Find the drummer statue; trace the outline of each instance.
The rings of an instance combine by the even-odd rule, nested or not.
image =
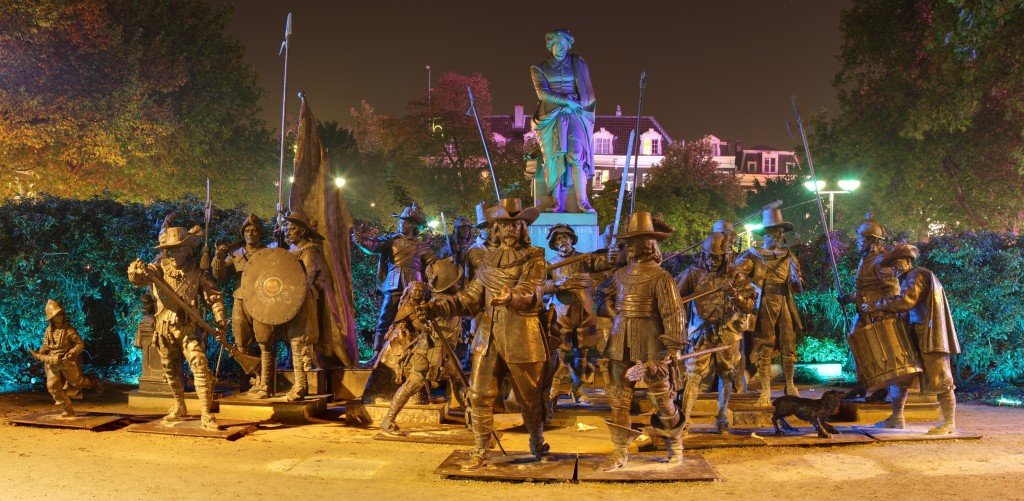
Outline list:
[[[776,203],[763,208],[764,241],[761,248],[750,248],[737,258],[736,275],[748,280],[761,292],[756,307],[753,355],[761,388],[758,405],[767,406],[771,401],[771,361],[777,348],[781,356],[781,363],[785,379],[785,394],[798,396],[798,390],[794,383],[796,357],[796,336],[803,328],[793,295],[802,290],[802,277],[799,262],[785,242],[784,233],[794,230],[793,223],[785,222]]]
[[[569,52],[575,40],[568,30],[558,29],[545,34],[545,43],[549,55],[542,63],[531,67],[531,77],[539,101],[532,122],[542,153],[541,165],[535,174],[548,193],[555,198],[554,212],[564,212],[568,210],[566,200],[570,187],[575,189],[576,205],[579,212],[596,213],[589,202],[587,194],[587,182],[594,173],[593,138],[596,102],[588,67],[582,58]]]
[[[900,314],[916,340],[916,346],[923,370],[922,393],[937,395],[942,416],[942,424],[926,432],[930,435],[956,434],[955,415],[956,402],[950,356],[960,352],[959,345],[948,301],[941,283],[931,270],[912,264],[919,256],[919,251],[914,245],[899,244],[880,261],[882,267],[894,267],[901,281],[899,294],[862,305],[861,310],[865,313],[884,312]],[[903,415],[909,379],[892,387],[889,394],[893,395],[893,414],[877,426],[903,429],[906,423]]]

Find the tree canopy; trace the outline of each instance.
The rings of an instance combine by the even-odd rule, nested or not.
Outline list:
[[[274,143],[265,127],[256,117],[260,92],[253,70],[244,62],[244,47],[224,33],[231,10],[196,0],[174,0],[162,2],[126,2],[114,0],[45,0],[0,3],[0,117],[0,192],[6,197],[44,192],[81,197],[105,192],[130,200],[146,200],[200,191],[207,176],[213,180],[215,197],[229,204],[247,201],[261,207],[272,208],[275,179]]]

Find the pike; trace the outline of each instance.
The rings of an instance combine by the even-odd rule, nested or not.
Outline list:
[[[214,328],[205,321],[196,309],[186,301],[168,284],[160,277],[146,268],[145,275],[154,285],[158,289],[165,294],[167,299],[182,311],[203,330],[215,337],[228,352],[240,365],[246,373],[253,374],[260,364],[260,358],[248,355],[229,343],[224,332]]]
[[[458,361],[459,359],[453,347],[448,342],[433,319],[428,319],[426,322],[431,331],[432,335],[443,344],[446,351],[453,361]],[[464,388],[469,391],[470,387],[469,382],[461,368],[459,366],[456,371],[459,376]],[[491,436],[495,441],[504,456],[509,456],[502,444],[496,432],[492,429]],[[464,399],[467,406],[471,405],[468,398]],[[470,408],[466,408],[467,413],[470,412]]]
[[[639,180],[637,179],[638,159],[640,151],[640,147],[637,147],[634,154],[635,156],[633,168],[633,188],[631,191],[631,214],[635,212],[635,196],[639,186]],[[641,123],[642,102],[646,83],[646,70],[642,69],[639,85],[639,94],[637,116],[637,123],[635,131],[640,129]],[[630,148],[633,147],[634,140],[631,134],[630,143]]]
[[[825,217],[823,204],[807,138],[805,132],[801,115],[799,110],[797,97],[794,94],[791,99],[794,116],[802,141],[809,170],[814,187],[820,221],[822,225],[828,248],[828,253],[834,277],[837,293],[841,296],[843,293],[841,285],[841,281],[831,235]],[[844,329],[847,329],[850,324],[846,308],[842,306],[841,310],[844,318]]]
[[[204,232],[204,243],[202,251],[202,257],[200,262],[200,266],[204,273],[209,272],[211,266],[209,250],[209,229],[212,209],[212,205],[210,179],[206,178],[206,198],[204,212],[205,223]],[[224,351],[223,343],[219,349],[215,369],[214,380],[216,380],[218,377]],[[202,316],[205,316],[205,311],[201,311]]]
[[[277,227],[278,239],[282,238],[283,221],[284,212],[283,201],[284,181],[283,177],[284,167],[285,145],[285,129],[287,94],[287,76],[289,43],[292,30],[292,14],[288,12],[285,29],[284,39],[279,50],[279,56],[284,54],[284,63],[281,118],[280,135],[279,166],[278,198],[277,209]]]
[[[500,201],[502,197],[501,197],[497,181],[497,179],[488,149],[486,140],[477,111],[475,107],[475,99],[471,87],[467,85],[467,89],[469,100],[469,109],[466,113],[466,116],[472,115],[474,117],[490,172],[496,195],[496,200]]]
[[[440,212],[441,225],[446,236],[446,242],[448,250],[449,255],[453,255],[452,237],[447,231],[447,227],[445,217],[443,212]]]

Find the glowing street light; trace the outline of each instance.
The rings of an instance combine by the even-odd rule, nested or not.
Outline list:
[[[290,184],[291,183],[294,183],[295,179],[294,176],[289,176],[288,180]]]
[[[804,183],[805,188],[815,193],[819,196],[825,194],[829,195],[829,226],[828,231],[833,231],[834,227],[834,194],[844,194],[849,193],[857,189],[861,184],[859,180],[844,179],[837,182],[841,190],[825,190],[826,182],[819,180],[815,183],[814,181],[808,181]]]
[[[743,225],[745,232],[746,241],[746,245],[748,248],[752,246],[752,233],[755,231],[759,231],[764,229],[764,225],[757,223],[748,223]]]
[[[438,220],[434,219],[435,220],[430,220],[427,224],[427,226],[432,229],[430,230],[435,230],[439,227],[440,223]]]
[[[345,186],[346,180],[342,177],[336,177],[334,180],[334,184],[339,188],[341,188]]]

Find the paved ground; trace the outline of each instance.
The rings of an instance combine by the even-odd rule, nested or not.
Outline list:
[[[450,446],[373,441],[376,431],[347,428],[337,423],[263,429],[234,442],[129,433],[124,430],[97,432],[56,430],[7,425],[0,426],[0,499],[240,499],[437,499],[444,495],[467,499],[547,499],[571,497],[581,499],[842,499],[1024,499],[1024,410],[962,403],[958,421],[962,429],[982,434],[982,440],[874,444],[812,448],[776,447],[701,450],[723,478],[722,482],[694,484],[525,484],[444,480],[431,472],[454,448]],[[546,434],[554,450],[604,453],[611,447],[600,430],[579,432],[567,427]],[[0,395],[0,418],[51,409],[47,395]],[[80,404],[80,410],[127,412],[115,394],[94,405]],[[509,432],[504,439],[509,449],[526,449],[526,436]]]

